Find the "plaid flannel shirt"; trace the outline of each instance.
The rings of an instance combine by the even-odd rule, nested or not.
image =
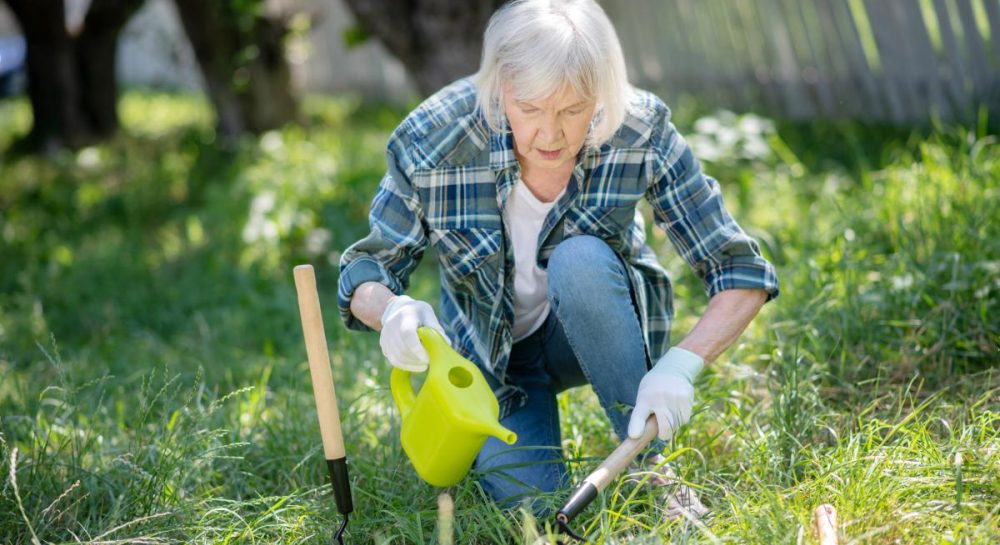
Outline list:
[[[514,258],[502,211],[520,172],[510,132],[491,131],[476,108],[476,91],[470,80],[463,78],[438,92],[413,111],[396,129],[387,143],[388,169],[373,199],[369,216],[370,234],[345,250],[340,261],[338,307],[349,329],[370,330],[349,311],[353,290],[366,281],[380,282],[398,295],[406,291],[410,274],[419,262],[428,243],[436,247],[441,277],[440,321],[459,352],[482,368],[500,401],[502,417],[523,403],[522,391],[503,382],[512,343]],[[597,149],[583,148],[566,191],[546,217],[539,237],[538,264],[544,270],[554,248],[565,238],[588,234],[604,240],[626,263],[650,361],[667,352],[673,311],[671,282],[646,242],[642,217],[635,209],[642,197],[650,203],[657,224],[664,229],[676,250],[702,280],[709,296],[730,288],[766,289],[769,300],[779,295],[775,269],[762,257],[757,243],[740,228],[725,209],[717,181],[703,174],[689,147],[673,126],[667,106],[653,94],[637,90],[630,114],[611,140]]]

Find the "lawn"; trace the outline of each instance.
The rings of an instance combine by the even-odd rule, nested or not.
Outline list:
[[[346,331],[335,311],[338,252],[365,233],[368,202],[384,168],[383,144],[405,109],[366,105],[349,97],[308,99],[304,124],[224,146],[215,140],[209,107],[199,97],[128,92],[121,102],[124,134],[107,144],[45,159],[0,156],[0,543],[326,543],[339,521],[329,490],[291,273],[296,263],[316,266],[350,464],[355,510],[347,531],[347,543],[437,543],[438,489],[420,482],[398,444],[399,418],[388,391],[389,365],[381,358],[377,336]],[[822,502],[837,507],[843,543],[1000,543],[1000,149],[983,127],[942,127],[912,131],[845,123],[792,124],[709,111],[680,102],[674,119],[724,189],[729,208],[778,268],[783,295],[764,310],[739,341],[698,379],[696,414],[666,449],[678,474],[698,490],[712,514],[701,521],[661,519],[654,490],[618,480],[575,522],[595,543],[812,543],[811,511]],[[471,478],[453,488],[455,543],[519,543],[545,539],[547,521],[492,506]],[[578,389],[560,396],[565,451],[573,477],[581,479],[617,444],[591,391]],[[699,281],[674,253],[663,231],[650,227],[649,239],[677,285],[676,340],[690,328],[707,302]],[[0,150],[28,128],[30,114],[26,100],[0,101]],[[414,296],[437,300],[435,257],[428,253],[413,279]]]

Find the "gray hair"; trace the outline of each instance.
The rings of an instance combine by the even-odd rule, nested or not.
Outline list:
[[[514,0],[501,8],[492,16],[486,29],[480,68],[474,79],[478,97],[478,106],[490,128],[496,131],[504,131],[505,119],[502,97],[504,83],[509,83],[516,94],[515,99],[528,101],[543,100],[555,94],[567,83],[577,93],[589,99],[596,99],[597,106],[587,139],[587,145],[597,147],[606,142],[618,129],[626,117],[633,91],[628,81],[622,48],[612,24],[602,8],[593,0]]]

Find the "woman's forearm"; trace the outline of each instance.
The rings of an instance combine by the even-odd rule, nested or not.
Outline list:
[[[736,340],[759,311],[767,299],[767,291],[752,289],[733,289],[717,293],[710,301],[704,314],[678,346],[702,356],[706,364],[714,360],[720,355]]]
[[[351,298],[350,309],[353,315],[362,322],[376,331],[382,330],[381,318],[386,307],[397,296],[383,284],[376,282],[366,282],[358,286]]]

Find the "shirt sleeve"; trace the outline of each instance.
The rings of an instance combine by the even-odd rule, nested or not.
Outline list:
[[[778,296],[779,288],[776,272],[772,264],[762,257],[758,243],[745,233],[726,210],[718,182],[702,172],[700,165],[686,142],[670,121],[668,113],[662,123],[662,132],[652,144],[651,164],[652,182],[647,192],[647,198],[651,204],[657,225],[664,229],[677,251],[702,280],[709,298],[726,289],[764,289],[768,295],[768,301]]]
[[[372,202],[369,217],[370,232],[367,236],[351,245],[342,255],[339,266],[338,306],[341,317],[349,329],[367,331],[372,330],[353,315],[350,309],[351,299],[357,287],[366,282],[373,281],[384,285],[397,295],[402,294],[408,286],[410,274],[419,263],[427,244],[422,208],[410,181],[413,169],[407,157],[403,146],[394,135],[390,140],[387,153],[388,169],[380,183]]]

